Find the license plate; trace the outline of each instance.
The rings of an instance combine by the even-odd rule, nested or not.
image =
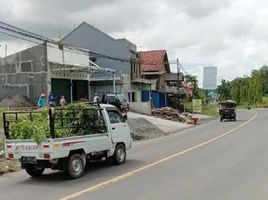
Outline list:
[[[37,160],[36,157],[30,156],[32,157],[22,157],[21,160],[22,163],[35,164],[37,164]]]
[[[40,150],[41,149],[40,146],[36,145],[16,145],[15,150],[18,151],[31,151]]]

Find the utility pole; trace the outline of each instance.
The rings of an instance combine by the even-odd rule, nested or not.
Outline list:
[[[61,40],[61,32],[59,30],[58,33],[59,40]]]
[[[180,85],[181,87],[180,80],[180,71],[179,64],[179,60],[177,57],[176,61],[177,67],[177,87],[178,93],[177,91],[178,97],[178,108],[177,108],[179,111],[181,102],[180,99]]]
[[[113,92],[115,95],[116,91],[116,80],[114,79],[116,79],[115,75],[115,71],[113,74]]]
[[[5,58],[7,55],[7,43],[5,46]]]
[[[5,48],[4,60],[5,66],[6,64],[7,60],[6,62],[7,58],[6,59],[7,55],[7,45],[6,43]]]

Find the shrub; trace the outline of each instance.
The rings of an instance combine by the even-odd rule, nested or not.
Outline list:
[[[74,104],[66,106],[66,109],[61,112],[55,112],[55,137],[58,138],[74,136],[81,135],[86,135],[91,134],[102,133],[106,131],[106,127],[102,119],[96,109],[88,104]],[[48,117],[48,110],[47,109],[40,111],[42,113],[33,113],[31,121],[29,118],[29,115],[25,116],[22,116],[20,120],[15,123],[11,123],[10,128],[10,139],[32,139],[38,144],[47,139],[51,137],[49,124]]]

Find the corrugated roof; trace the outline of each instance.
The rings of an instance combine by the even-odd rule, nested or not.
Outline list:
[[[155,50],[151,51],[147,51],[139,52],[140,60],[141,64],[141,68],[142,72],[155,72],[162,71],[162,68],[165,64],[165,62],[168,62],[166,50]],[[167,71],[169,71],[169,67],[168,63],[167,64],[168,68]]]

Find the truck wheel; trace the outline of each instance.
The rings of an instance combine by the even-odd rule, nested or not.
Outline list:
[[[69,158],[65,161],[68,161],[64,164],[66,165],[64,170],[65,172],[68,177],[73,179],[81,177],[83,174],[85,169],[85,165],[84,160],[82,155],[78,154],[73,154],[69,156]]]
[[[224,117],[220,117],[220,121],[222,122],[223,118]]]
[[[42,175],[45,169],[46,168],[37,168],[32,165],[28,165],[25,169],[28,174],[33,177],[37,177]]]
[[[113,156],[113,160],[116,165],[120,165],[124,163],[126,159],[126,150],[124,145],[122,144],[120,144],[116,146],[115,151]]]

